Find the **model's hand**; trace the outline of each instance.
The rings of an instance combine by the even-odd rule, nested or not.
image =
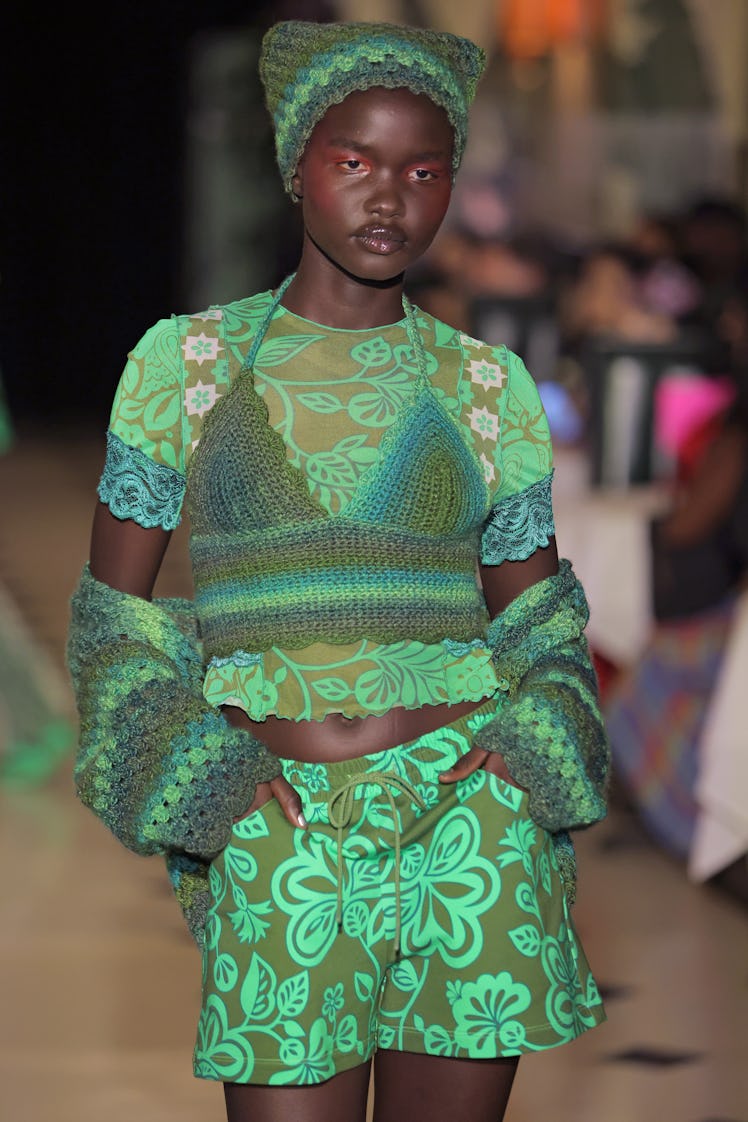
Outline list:
[[[302,813],[301,800],[296,790],[282,775],[267,783],[257,784],[255,796],[245,815],[234,820],[240,821],[267,803],[273,798],[277,800],[290,824],[297,828],[306,828],[308,824]]]
[[[462,756],[458,760],[454,766],[439,775],[440,782],[447,783],[455,782],[465,778],[481,768],[494,774],[509,784],[525,791],[510,775],[503,757],[498,753],[475,747],[472,747]]]

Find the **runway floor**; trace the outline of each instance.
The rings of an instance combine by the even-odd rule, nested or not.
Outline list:
[[[0,839],[4,884],[0,899],[0,989],[4,1014],[0,1031],[0,1120],[7,1122],[222,1122],[221,1088],[192,1078],[191,1057],[199,997],[199,958],[183,924],[159,859],[138,858],[121,847],[74,797],[68,759],[47,781],[37,785],[0,788]],[[689,884],[683,869],[653,846],[627,811],[617,807],[603,824],[576,838],[581,878],[575,921],[607,1004],[608,1022],[568,1046],[522,1060],[506,1120],[515,1122],[748,1122],[748,906],[716,887]],[[0,579],[47,663],[52,686],[69,706],[63,659],[68,599],[87,554],[89,526],[103,449],[103,433],[26,433],[0,462],[4,512],[0,534]],[[158,588],[164,594],[189,592],[184,538],[176,533]]]

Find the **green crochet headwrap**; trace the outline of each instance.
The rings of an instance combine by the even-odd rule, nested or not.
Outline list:
[[[450,33],[386,23],[283,21],[270,28],[264,36],[259,66],[267,107],[274,121],[277,158],[285,188],[292,195],[292,179],[312,131],[330,106],[342,102],[349,94],[374,87],[405,88],[416,94],[424,94],[445,110],[454,130],[453,175],[459,166],[467,139],[468,111],[486,60],[485,52],[473,42]]]

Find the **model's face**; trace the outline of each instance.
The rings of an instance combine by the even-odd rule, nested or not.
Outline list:
[[[376,88],[351,94],[343,102],[330,108],[312,133],[293,182],[294,192],[302,198],[306,252],[316,252],[355,278],[382,282],[397,276],[422,255],[438,231],[448,207],[451,191],[453,132],[445,111],[424,96],[405,91]]]

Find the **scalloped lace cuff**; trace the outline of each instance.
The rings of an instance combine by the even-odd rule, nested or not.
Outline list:
[[[104,467],[97,491],[99,497],[118,519],[134,521],[145,528],[159,527],[171,531],[179,525],[186,482],[181,474],[168,466],[151,461],[143,452],[124,443],[116,434],[109,430],[107,434],[107,449]]]
[[[550,538],[555,532],[551,494],[551,487],[553,471],[522,491],[499,501],[492,510],[484,528],[481,543],[481,564],[497,565],[506,560],[512,561],[525,560],[538,548],[547,546]]]

